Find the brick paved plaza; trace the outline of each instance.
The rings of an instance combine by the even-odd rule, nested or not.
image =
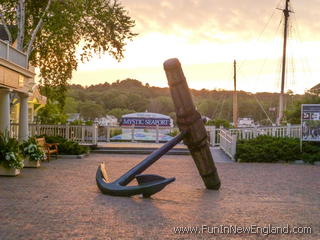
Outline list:
[[[106,161],[110,178],[114,179],[145,157],[137,155],[104,155],[92,154],[84,159],[64,159],[54,160],[49,163],[43,163],[41,169],[23,169],[20,176],[12,178],[0,177],[0,240],[31,239],[103,239],[266,239],[320,239],[320,189],[319,185],[320,167],[316,166],[280,164],[217,163],[218,170],[222,181],[222,186],[219,192],[205,190],[201,180],[190,156],[166,156],[146,171],[167,177],[176,176],[177,180],[151,199],[144,199],[139,196],[128,198],[112,197],[101,194],[96,186],[95,179],[96,168],[100,162]],[[173,228],[181,226],[208,226],[229,225],[248,226],[252,225],[265,226],[269,224],[276,226],[313,226],[313,235],[251,235],[246,234],[238,235],[187,234],[183,235],[173,234]]]

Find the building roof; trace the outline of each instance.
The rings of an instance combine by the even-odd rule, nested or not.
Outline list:
[[[153,118],[166,119],[170,119],[170,116],[163,115],[163,114],[147,112],[141,112],[139,113],[134,113],[123,115],[122,118]]]

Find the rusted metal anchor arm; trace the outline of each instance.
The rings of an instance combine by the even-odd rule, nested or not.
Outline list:
[[[175,180],[175,178],[165,178],[161,176],[150,174],[143,175],[139,175],[159,159],[181,141],[183,140],[187,133],[187,131],[182,131],[181,133],[171,140],[155,151],[141,162],[131,169],[126,173],[113,182],[108,182],[108,178],[106,172],[104,164],[101,164],[98,168],[96,175],[96,181],[99,188],[102,192],[109,195],[118,196],[130,196],[139,194],[143,194],[144,197],[149,197],[154,194],[160,191],[167,185]],[[135,186],[125,186],[129,184],[135,177],[139,185]]]

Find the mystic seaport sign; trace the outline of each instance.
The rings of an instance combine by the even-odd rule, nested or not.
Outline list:
[[[162,114],[156,113],[145,112],[142,112],[138,113],[134,113],[123,115],[121,119],[120,124],[122,126],[134,126],[140,128],[152,127],[152,128],[157,126],[161,127],[165,127],[167,128],[172,126],[172,119],[168,116]]]
[[[302,128],[301,135],[301,141],[320,141],[320,104],[302,104],[301,107],[301,130]]]
[[[160,127],[170,127],[171,121],[170,123],[170,119],[158,119],[140,118],[122,118],[121,122],[121,126],[132,126],[132,125],[140,127],[149,127],[156,126],[158,125]]]

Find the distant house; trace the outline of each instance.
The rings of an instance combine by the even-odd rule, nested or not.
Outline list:
[[[96,123],[100,126],[116,126],[118,125],[118,121],[116,117],[111,115],[106,115],[105,117],[97,118],[96,118],[94,122]]]
[[[252,118],[239,118],[238,121],[238,127],[241,128],[249,127],[253,127],[255,126],[254,121]]]
[[[82,122],[82,118],[80,117],[80,113],[71,113],[66,115],[68,116],[67,121],[68,123],[73,122],[77,120],[81,120]]]

